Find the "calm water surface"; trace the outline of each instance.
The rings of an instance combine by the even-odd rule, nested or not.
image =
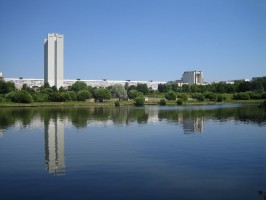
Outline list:
[[[185,199],[210,200],[262,199],[266,190],[266,113],[254,105],[214,105],[212,106],[188,106],[162,107],[156,106],[111,108],[107,107],[71,108],[0,108],[0,194],[2,199],[109,199],[113,200],[126,199]]]

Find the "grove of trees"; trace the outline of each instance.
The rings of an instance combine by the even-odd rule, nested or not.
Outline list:
[[[238,81],[233,84],[220,83],[216,83],[205,85],[191,85],[185,84],[180,87],[174,82],[158,85],[158,90],[153,90],[146,85],[147,84],[140,83],[136,85],[124,85],[118,84],[104,88],[99,88],[88,86],[85,82],[77,81],[71,86],[67,88],[62,87],[58,89],[54,86],[51,87],[48,83],[44,84],[38,92],[24,84],[20,90],[16,89],[14,83],[0,80],[0,102],[32,103],[33,102],[59,102],[82,101],[93,98],[97,101],[101,102],[109,100],[112,98],[119,100],[130,99],[135,100],[136,104],[142,105],[145,98],[144,96],[152,97],[169,100],[178,100],[179,103],[192,99],[199,101],[215,101],[220,102],[228,100],[229,97],[235,100],[266,99],[266,78],[264,77],[249,82],[243,81]],[[163,100],[161,104],[165,104]]]

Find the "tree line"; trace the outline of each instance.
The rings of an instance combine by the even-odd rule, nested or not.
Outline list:
[[[51,87],[47,82],[37,91],[24,84],[20,90],[16,89],[14,83],[10,82],[0,81],[0,102],[6,101],[7,102],[25,103],[38,102],[57,102],[80,101],[84,101],[92,98],[96,101],[102,102],[114,98],[120,100],[132,99],[135,100],[136,104],[142,105],[144,102],[144,96],[161,98],[160,104],[166,104],[165,100],[177,100],[177,104],[182,104],[182,102],[189,100],[189,98],[199,101],[205,101],[203,100],[223,102],[222,101],[227,101],[228,95],[225,94],[231,94],[232,98],[236,100],[261,99],[266,99],[266,78],[264,77],[249,82],[243,81],[237,81],[233,84],[221,83],[223,82],[205,85],[201,85],[191,84],[193,85],[184,84],[180,87],[177,83],[171,82],[164,84],[159,84],[157,90],[153,90],[145,84],[140,83],[136,85],[128,85],[128,83],[124,85],[118,84],[104,88],[87,86],[86,82],[77,81],[72,85],[66,88],[61,87],[58,89],[54,86]]]

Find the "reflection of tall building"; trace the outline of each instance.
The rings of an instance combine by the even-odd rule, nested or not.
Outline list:
[[[183,119],[183,126],[184,132],[185,134],[190,133],[202,133],[203,131],[204,125],[204,121],[203,117],[194,117],[196,118],[191,118]]]
[[[50,174],[51,173],[52,173],[56,175],[64,175],[65,173],[64,149],[64,123],[58,119],[56,117],[55,119],[51,119],[49,122],[45,121],[45,158],[46,168]]]

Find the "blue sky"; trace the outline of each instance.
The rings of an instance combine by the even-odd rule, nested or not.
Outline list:
[[[205,81],[240,79],[266,75],[266,0],[56,0],[0,0],[0,71],[6,77],[43,78],[43,41],[48,33],[59,33],[64,34],[65,44],[65,79],[89,79],[136,80],[148,80],[167,81],[179,79],[184,71],[197,70],[203,70]]]

